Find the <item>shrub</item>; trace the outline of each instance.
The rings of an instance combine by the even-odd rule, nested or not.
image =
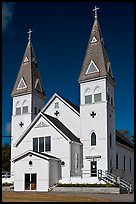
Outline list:
[[[96,184],[98,183],[92,184],[87,183],[85,184],[81,184],[77,183],[75,184],[69,183],[71,184],[58,184],[57,187],[116,187],[114,185],[109,183],[103,184]]]
[[[12,183],[8,183],[6,182],[1,185],[3,186],[9,186],[14,185]]]

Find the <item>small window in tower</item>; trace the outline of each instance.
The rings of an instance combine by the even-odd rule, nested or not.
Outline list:
[[[16,110],[16,115],[20,115],[21,113],[21,107],[17,107]]]
[[[95,73],[95,72],[99,72],[99,70],[93,60],[91,60],[91,61],[86,72],[86,74]]]
[[[23,113],[28,113],[28,106],[24,106],[23,109]]]
[[[110,96],[111,95],[107,94],[107,98],[108,104],[110,101]]]
[[[113,107],[113,98],[111,96],[111,104]]]
[[[35,83],[35,89],[36,89],[41,92],[42,92],[42,87],[39,79],[37,79]]]
[[[85,104],[91,104],[92,102],[92,95],[86,95],[85,98]]]
[[[93,43],[97,42],[97,40],[94,36],[91,41],[91,43]]]
[[[27,86],[25,82],[24,78],[21,78],[17,88],[17,90],[27,88]]]
[[[92,102],[92,90],[89,88],[87,88],[85,92],[85,104],[91,104]]]
[[[23,102],[23,111],[21,112],[25,113],[28,113],[28,104],[26,100]]]
[[[98,94],[94,94],[94,102],[98,102],[101,101],[101,93],[96,93]]]
[[[28,61],[28,57],[26,56],[23,62],[23,63],[27,63]]]

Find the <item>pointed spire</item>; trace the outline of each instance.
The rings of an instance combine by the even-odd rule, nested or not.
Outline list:
[[[20,68],[15,84],[13,90],[11,94],[12,97],[15,96],[23,94],[34,93],[42,98],[45,98],[45,94],[41,79],[40,74],[36,60],[36,59],[33,47],[31,40],[31,32],[32,32],[29,28],[29,35],[28,42],[24,55]],[[23,82],[27,85],[26,86],[22,86],[22,88],[18,88],[19,83],[21,83],[21,81],[25,81]],[[40,89],[37,89],[36,85],[37,81],[39,81],[40,87]]]
[[[112,73],[111,65],[108,57],[103,38],[102,34],[98,20],[97,15],[97,10],[100,9],[95,6],[95,9],[92,10],[95,11],[95,15],[94,18],[95,18],[91,33],[88,44],[82,67],[80,74],[79,81],[79,82],[86,81],[96,78],[101,77],[108,76],[114,83],[114,79]],[[95,69],[90,68],[94,65]],[[91,71],[92,70],[94,71]]]

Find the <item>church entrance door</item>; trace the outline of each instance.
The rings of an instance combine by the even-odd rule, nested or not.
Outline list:
[[[30,174],[25,174],[25,190],[36,190],[36,180],[37,174],[36,173],[32,173]]]

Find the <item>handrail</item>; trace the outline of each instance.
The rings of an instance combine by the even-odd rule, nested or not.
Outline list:
[[[106,179],[107,180],[112,183],[115,184],[117,184],[121,187],[125,188],[131,192],[132,190],[132,185],[119,177],[118,177],[115,175],[111,173],[106,170],[105,171],[100,169],[98,169],[98,179],[103,179],[106,183]]]

